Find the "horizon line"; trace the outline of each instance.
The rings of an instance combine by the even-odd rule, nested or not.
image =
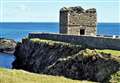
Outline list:
[[[60,23],[56,21],[57,22],[0,22],[0,24],[5,23]],[[120,23],[120,22],[97,22],[97,24],[100,23]]]

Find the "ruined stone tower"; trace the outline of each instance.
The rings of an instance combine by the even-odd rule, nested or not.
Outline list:
[[[97,22],[96,15],[97,17],[96,13],[96,9],[94,8],[90,8],[92,9],[85,10],[81,7],[68,7],[70,8],[63,7],[65,8],[61,8],[60,13],[60,33],[63,34],[79,35],[92,35],[92,36],[96,35],[96,24]]]

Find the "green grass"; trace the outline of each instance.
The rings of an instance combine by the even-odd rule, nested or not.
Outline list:
[[[120,56],[120,51],[114,50],[105,49],[103,50],[98,50],[97,48],[97,52],[101,53],[101,52],[105,53],[109,53],[116,56]]]
[[[16,70],[6,69],[0,68],[0,83],[92,83],[94,82],[85,81],[81,81],[68,79],[63,77],[58,76],[54,76],[39,74],[31,73],[21,70]]]
[[[58,41],[49,40],[45,39],[33,38],[31,39],[30,40],[37,43],[38,43],[42,42],[52,44],[57,43],[58,44],[62,44],[69,45],[71,43],[67,43]]]
[[[31,38],[30,41],[38,43],[46,43],[50,45],[58,44],[62,45],[69,46],[82,47],[82,45],[78,45],[69,43],[58,41],[51,40],[45,39],[33,38]]]
[[[110,82],[113,83],[120,83],[120,71],[116,72],[118,73],[115,73],[112,75],[111,76]]]
[[[99,49],[95,50],[99,53],[105,53],[113,55],[111,56],[115,61],[120,62],[120,51],[116,50],[108,50],[110,49],[98,50]]]

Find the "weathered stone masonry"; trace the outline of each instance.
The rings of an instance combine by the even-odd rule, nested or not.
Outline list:
[[[99,37],[87,36],[83,36],[71,35],[57,34],[43,33],[30,33],[29,36],[29,38],[33,38],[48,39],[57,41],[70,42],[70,43],[73,42],[71,43],[86,45],[88,49],[89,48],[104,49],[111,49],[120,50],[120,39],[118,38],[109,38],[105,37],[107,38],[103,37]]]
[[[65,8],[61,8],[60,13],[60,33],[63,34],[79,35],[96,35],[96,30],[97,20],[96,16],[97,17],[96,13],[96,9],[94,8],[89,9],[87,10],[82,9],[84,8],[78,7],[68,7],[70,8],[63,7]]]

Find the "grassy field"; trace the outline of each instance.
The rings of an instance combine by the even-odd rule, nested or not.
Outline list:
[[[73,80],[62,77],[55,76],[45,75],[39,74],[41,75],[37,74],[31,73],[21,70],[16,70],[6,69],[0,68],[0,83],[92,83],[94,82],[83,81]]]
[[[116,56],[120,56],[120,51],[116,50],[108,50],[110,49],[98,50],[97,48],[97,52],[109,53]]]

